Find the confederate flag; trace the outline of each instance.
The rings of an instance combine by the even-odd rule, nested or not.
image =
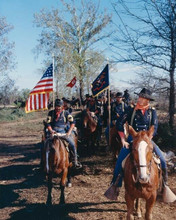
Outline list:
[[[71,81],[71,82],[66,85],[68,87],[72,88],[76,83],[76,77],[74,77]]]

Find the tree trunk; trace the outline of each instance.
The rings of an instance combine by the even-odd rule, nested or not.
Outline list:
[[[80,79],[80,99],[81,103],[80,103],[82,106],[83,98],[83,81],[84,80]]]
[[[174,119],[175,103],[175,88],[174,75],[174,71],[173,68],[171,72],[170,70],[170,90],[169,105],[169,124],[171,128],[172,129],[173,129],[174,123]]]

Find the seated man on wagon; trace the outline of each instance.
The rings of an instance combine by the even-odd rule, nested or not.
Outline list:
[[[66,140],[69,144],[70,152],[71,152],[74,159],[72,161],[75,168],[81,168],[82,166],[78,160],[77,150],[74,142],[71,135],[75,126],[75,122],[72,115],[66,110],[64,110],[63,103],[63,101],[58,99],[56,99],[55,104],[55,109],[50,111],[48,114],[46,126],[50,134],[60,133],[65,135],[61,137],[61,139]]]

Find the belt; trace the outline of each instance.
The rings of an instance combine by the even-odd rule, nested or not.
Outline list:
[[[56,126],[52,128],[55,130],[56,129],[61,131],[66,129],[65,128],[64,126],[63,128],[59,127]]]

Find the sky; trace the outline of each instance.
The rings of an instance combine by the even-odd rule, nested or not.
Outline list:
[[[0,16],[6,17],[7,23],[13,25],[14,29],[9,33],[8,37],[9,41],[15,42],[15,53],[17,64],[16,69],[10,73],[10,77],[15,80],[16,85],[19,89],[19,90],[27,88],[31,90],[37,83],[40,79],[43,74],[43,71],[40,75],[39,70],[43,68],[42,63],[42,54],[39,58],[35,58],[35,55],[32,50],[34,49],[37,44],[37,39],[39,39],[40,29],[34,26],[33,21],[33,15],[38,12],[43,8],[51,9],[59,6],[59,0],[0,0]],[[121,64],[117,69],[113,71],[112,78],[110,73],[110,83],[113,82],[117,87],[121,84],[120,80],[126,76],[125,79],[129,79],[132,75],[132,68],[129,74],[129,66],[123,65]],[[112,9],[109,0],[101,0],[101,6],[112,12]],[[123,86],[127,86],[125,83]]]

